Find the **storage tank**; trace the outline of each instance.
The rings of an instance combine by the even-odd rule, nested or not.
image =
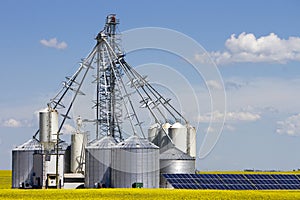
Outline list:
[[[195,158],[196,156],[196,131],[195,127],[191,126],[190,124],[186,124],[187,130],[187,154],[190,155],[190,156]]]
[[[40,142],[43,143],[55,143],[57,139],[58,125],[58,113],[56,110],[49,107],[48,108],[39,112],[39,130]]]
[[[32,187],[33,183],[32,177],[33,173],[33,155],[36,151],[40,151],[41,149],[41,144],[35,139],[30,139],[28,141],[12,150],[12,188],[28,187]]]
[[[167,136],[169,133],[169,129],[171,126],[171,124],[167,122],[168,123],[164,123],[162,126],[162,129],[159,131],[158,136],[158,143],[157,147],[158,146],[161,148],[165,147],[170,144],[171,144],[171,142],[168,136]]]
[[[116,141],[110,136],[106,136],[99,140],[95,140],[86,147],[85,152],[85,187],[90,188],[99,187],[111,187],[111,148],[112,148],[116,145]]]
[[[112,148],[112,187],[117,188],[129,188],[139,186],[137,187],[152,188],[159,188],[159,147],[150,142],[146,139],[140,138],[134,135]]]
[[[156,124],[151,125],[148,130],[148,140],[158,146],[159,146],[159,144],[160,138],[159,140],[160,134],[159,134],[161,127],[160,129],[160,124],[158,123],[154,123]]]
[[[168,133],[173,142],[174,145],[180,150],[185,153],[187,153],[187,127],[178,122],[176,122],[169,128],[169,132]]]
[[[160,187],[163,188],[170,188],[172,187],[165,179],[162,175],[163,174],[191,174],[195,173],[195,158],[193,158],[175,147],[172,147],[160,154]]]
[[[84,170],[84,161],[86,141],[86,137],[84,133],[76,133],[71,135],[71,151],[70,166],[71,172],[76,173],[82,173]]]

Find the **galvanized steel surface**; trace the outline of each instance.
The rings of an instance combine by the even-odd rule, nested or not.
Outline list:
[[[195,173],[195,159],[191,159],[193,160],[160,160],[160,187],[163,188],[169,188],[173,187],[169,184],[163,176],[162,174],[191,174]]]
[[[32,185],[32,181],[31,177],[33,172],[33,155],[35,151],[41,150],[41,146],[39,142],[35,139],[31,139],[29,140],[23,144],[17,147],[12,150],[12,188],[19,188],[21,183],[28,183]]]
[[[119,143],[115,148],[130,149],[134,148],[135,149],[158,149],[159,147],[154,144],[146,139],[142,138],[140,138],[134,135],[130,137],[124,141]]]
[[[111,148],[115,146],[116,144],[115,140],[111,137],[110,136],[106,136],[101,139],[93,142],[89,144],[86,148],[85,155],[86,162],[85,169],[85,187],[91,188],[95,187],[95,185],[99,184],[104,187],[111,187]]]
[[[183,152],[177,148],[173,146],[174,147],[172,147],[160,154],[160,160],[194,160],[194,158],[193,158],[187,154]]]
[[[195,173],[195,158],[193,158],[187,154],[175,147],[173,147],[169,149],[160,154],[160,187],[166,188],[170,188],[172,187],[165,179],[162,175],[163,174],[167,173],[167,174],[188,173],[188,174]]]
[[[131,188],[134,183],[143,183],[143,187],[148,188],[159,188],[159,148],[155,145],[146,139],[139,138],[136,136],[132,136],[125,141],[120,143],[114,148],[112,148],[112,187],[119,188]]]

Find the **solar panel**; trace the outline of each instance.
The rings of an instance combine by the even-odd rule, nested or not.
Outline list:
[[[230,190],[291,190],[300,189],[300,175],[290,174],[163,174],[167,181],[176,189],[207,189]]]
[[[241,174],[218,174],[218,178],[219,177],[222,179],[244,179],[244,176]]]
[[[249,179],[256,180],[254,179],[259,180],[271,179],[271,176],[270,176],[266,174],[245,174],[245,176]]]

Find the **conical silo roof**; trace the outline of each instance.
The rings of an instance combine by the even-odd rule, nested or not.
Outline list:
[[[183,152],[177,148],[176,147],[172,147],[160,154],[160,159],[163,160],[194,160],[194,158],[193,158],[187,154]]]
[[[127,139],[115,146],[118,148],[122,148],[141,149],[139,148],[146,149],[158,149],[159,147],[152,143],[148,140],[144,138],[141,138],[135,135],[131,136]]]
[[[41,145],[36,139],[32,138],[33,139],[30,139],[24,143],[14,148],[13,151],[17,151],[30,150],[39,150],[41,149]]]
[[[110,148],[115,146],[116,144],[116,142],[114,138],[110,136],[105,136],[99,140],[95,140],[90,143],[87,147],[88,148]]]
[[[167,123],[162,124],[162,127],[166,130],[172,126],[170,123],[166,122]]]
[[[175,122],[171,127],[172,128],[185,128],[185,126],[184,126],[180,123],[179,122]]]

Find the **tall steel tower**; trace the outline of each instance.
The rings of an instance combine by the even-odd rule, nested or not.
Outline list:
[[[117,81],[120,81],[122,73],[121,68],[117,62],[115,62],[116,56],[122,56],[122,54],[118,44],[119,40],[118,36],[116,32],[118,20],[114,14],[107,15],[105,27],[96,37],[97,43],[96,63],[97,63],[96,77],[95,81],[97,85],[97,90],[96,92],[97,96],[95,101],[96,117],[96,138],[99,139],[99,131],[101,135],[109,135],[116,138],[116,133],[119,133],[119,137],[121,137],[121,119],[122,115],[121,98],[120,91],[116,84]]]
[[[184,123],[188,123],[186,119],[171,105],[170,100],[166,98],[162,95],[148,82],[147,77],[140,74],[129,64],[125,60],[125,55],[120,46],[120,35],[117,28],[119,21],[114,13],[107,16],[104,28],[99,32],[95,38],[97,42],[95,46],[85,59],[82,60],[78,69],[71,77],[67,77],[63,87],[53,99],[51,99],[50,104],[54,109],[58,109],[63,108],[62,113],[63,119],[59,127],[58,133],[60,133],[64,124],[67,119],[72,119],[69,115],[71,110],[78,95],[86,95],[82,90],[82,86],[91,72],[93,79],[92,83],[97,86],[95,90],[96,94],[93,100],[93,108],[96,116],[91,119],[82,119],[83,122],[90,122],[95,123],[95,138],[98,139],[103,136],[111,136],[119,141],[123,140],[123,129],[122,125],[126,120],[130,128],[130,134],[146,137],[142,127],[142,122],[139,117],[137,110],[142,109],[148,110],[150,116],[161,128],[163,124],[169,121],[172,122],[180,121]],[[66,95],[69,91],[75,92],[70,102],[67,107],[63,102]],[[135,94],[134,101],[131,96]],[[167,134],[165,135],[171,140]],[[84,107],[86,105],[79,105]]]

